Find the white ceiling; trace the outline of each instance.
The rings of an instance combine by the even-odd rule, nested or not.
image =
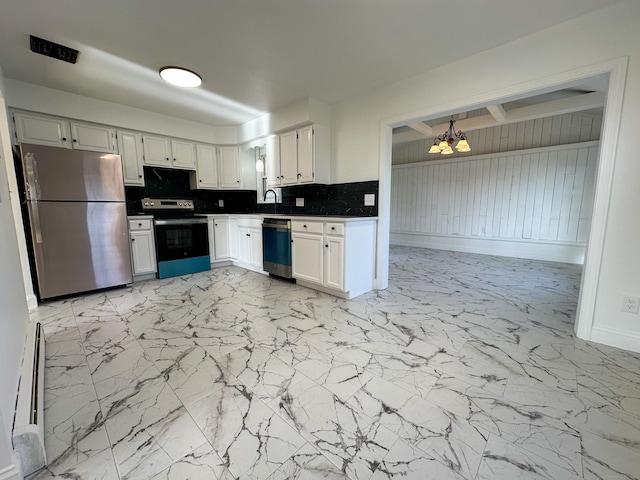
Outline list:
[[[308,96],[329,104],[480,52],[620,0],[401,0],[44,0],[0,0],[0,64],[9,78],[214,125],[236,125]],[[76,66],[32,53],[29,49],[29,33],[81,50]],[[204,84],[196,90],[175,89],[160,81],[157,70],[164,65],[180,65],[200,73]]]

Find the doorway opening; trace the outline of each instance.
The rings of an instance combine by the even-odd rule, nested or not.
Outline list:
[[[391,189],[392,129],[405,125],[484,107],[508,102],[577,86],[586,81],[596,80],[604,77],[608,79],[608,88],[606,92],[606,106],[604,110],[595,185],[591,224],[589,229],[584,256],[584,264],[574,330],[578,337],[590,341],[601,261],[608,206],[610,197],[618,129],[621,114],[626,66],[626,58],[613,61],[565,73],[557,76],[488,95],[484,98],[475,97],[472,101],[458,100],[436,110],[426,108],[420,115],[415,112],[386,119],[381,122],[379,174],[380,182],[380,228],[378,234],[378,288],[388,287],[391,203]]]

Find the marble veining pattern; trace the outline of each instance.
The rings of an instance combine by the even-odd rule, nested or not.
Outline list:
[[[46,333],[45,415],[46,443],[50,464],[29,479],[179,480],[190,479],[239,480],[332,479],[368,480],[405,479],[507,480],[516,479],[640,479],[640,355],[582,341],[572,335],[581,271],[580,266],[401,247],[391,248],[390,288],[347,301],[231,266],[192,275],[137,283],[130,289],[113,290],[41,305],[31,316],[44,324]]]

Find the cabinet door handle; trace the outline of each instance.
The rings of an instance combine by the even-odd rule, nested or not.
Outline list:
[[[246,236],[248,237],[252,236],[251,235],[247,233]]]
[[[325,244],[325,247],[327,248],[330,246],[327,244]]]
[[[142,178],[142,175],[138,175],[138,178]]]
[[[237,183],[240,183],[240,180],[237,180]]]
[[[301,177],[302,175],[303,174],[299,173],[298,172],[297,177]]]
[[[132,237],[131,242],[135,242],[135,238],[133,238]]]
[[[142,225],[142,223],[139,223],[138,226],[141,227]]]
[[[331,227],[331,230],[335,230],[335,227]]]
[[[201,183],[202,181],[200,178],[199,182]]]
[[[62,137],[61,140],[61,141],[66,142],[67,140],[67,138],[66,137]]]
[[[170,160],[169,157],[166,157],[166,161],[169,161]]]
[[[307,227],[307,225],[302,225],[304,226],[302,227],[306,229]]]
[[[215,224],[215,226],[218,226],[218,224]]]
[[[174,163],[176,160],[176,158],[173,158]]]
[[[77,139],[75,139],[71,140],[75,143],[77,143]]]

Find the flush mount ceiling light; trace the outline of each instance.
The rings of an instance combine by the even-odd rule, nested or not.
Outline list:
[[[467,141],[466,136],[461,130],[455,132],[453,125],[456,121],[451,118],[448,130],[434,139],[434,143],[428,153],[439,153],[445,155],[452,154],[454,153],[451,146],[457,138],[459,140],[455,148],[456,148],[458,152],[469,152],[471,149]]]
[[[194,72],[180,67],[171,66],[167,66],[160,69],[159,73],[161,78],[168,83],[175,86],[190,88],[201,86],[202,81],[201,77]]]

